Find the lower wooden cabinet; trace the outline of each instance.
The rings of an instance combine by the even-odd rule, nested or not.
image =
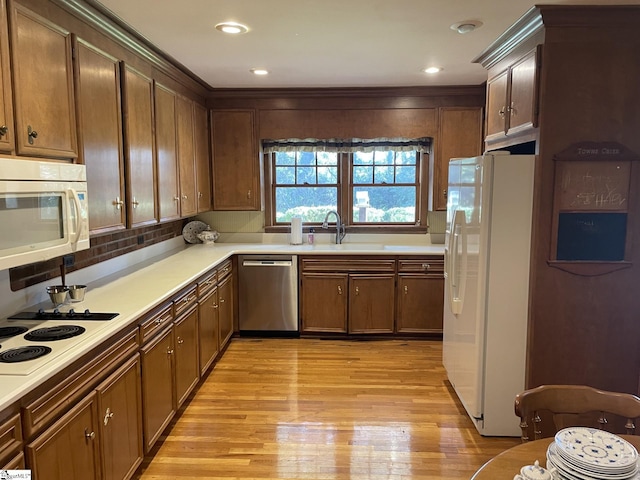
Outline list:
[[[301,332],[306,333],[347,333],[348,295],[348,274],[344,273],[331,274],[327,273],[302,273],[301,304]]]
[[[394,332],[395,274],[361,275],[349,275],[349,333],[387,334]]]
[[[177,408],[181,408],[180,407],[197,384],[200,378],[198,347],[198,313],[197,306],[194,304],[190,310],[175,322],[174,326],[175,346],[174,350],[175,372],[175,381]]]
[[[199,340],[199,360],[200,374],[204,375],[219,353],[219,326],[218,313],[219,309],[218,300],[218,292],[217,287],[215,287],[199,300],[198,312],[199,320],[198,334]]]
[[[224,348],[230,339],[233,333],[234,326],[233,322],[234,318],[234,297],[233,274],[229,273],[226,277],[219,281],[218,287],[219,317],[219,344],[220,352]]]
[[[176,409],[173,367],[173,326],[169,326],[155,338],[141,348],[142,388],[143,410],[143,433],[145,454],[149,452],[165,428],[176,413]]]
[[[444,263],[442,257],[433,256],[420,258],[400,259],[398,269],[397,306],[397,316],[396,331],[400,333],[415,334],[413,333],[441,334],[443,329],[444,279]]]
[[[26,447],[27,462],[36,480],[85,480],[100,479],[100,456],[98,435],[97,394],[95,390],[76,405]]]
[[[119,480],[131,478],[143,459],[141,384],[140,357],[137,353],[134,358],[127,362],[97,387],[98,399],[99,426],[102,455],[102,480]]]
[[[22,470],[26,469],[25,457],[23,453],[21,452],[18,454],[3,465],[0,465],[0,470]]]

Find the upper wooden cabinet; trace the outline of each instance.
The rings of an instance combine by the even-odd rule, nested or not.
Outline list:
[[[25,155],[65,158],[77,158],[76,124],[73,79],[71,37],[70,33],[15,2],[10,2],[11,52],[15,108],[16,140],[17,153]]]
[[[180,188],[180,211],[182,217],[194,216],[197,212],[196,160],[195,153],[194,114],[194,103],[189,99],[178,95],[176,105],[177,140],[178,148],[179,182]]]
[[[154,86],[155,112],[156,165],[157,172],[158,208],[160,222],[174,220],[180,217],[180,204],[178,174],[178,161],[176,115],[177,114],[176,93],[156,82]]]
[[[530,51],[503,70],[496,73],[487,83],[486,141],[489,145],[492,141],[499,141],[511,136],[519,138],[523,135],[532,131],[537,125],[538,101],[538,61],[540,56],[539,47]]]
[[[86,165],[88,187],[89,192],[90,229],[92,233],[97,233],[126,228],[124,168],[122,137],[120,79],[119,63],[117,59],[79,38],[74,41],[76,69],[75,82],[77,106],[79,161]]]
[[[482,154],[482,107],[444,107],[439,109],[439,133],[438,142],[435,148],[436,152],[436,159],[434,163],[433,194],[433,210],[446,210],[447,203],[448,167],[450,158],[471,157]]]
[[[13,109],[13,96],[12,92],[10,70],[8,29],[6,13],[6,6],[4,0],[0,0],[0,151],[7,153],[14,153],[15,149]]]
[[[154,125],[154,107],[153,84],[152,79],[122,62],[123,92],[125,161],[127,176],[126,186],[128,226],[133,227],[157,223],[156,187]]]
[[[206,108],[194,102],[194,126],[196,169],[197,193],[197,212],[200,213],[210,211],[212,202],[211,193],[211,163],[209,145],[209,133],[207,113]]]
[[[211,114],[213,173],[213,204],[214,210],[257,210],[261,209],[260,182],[260,161],[258,153],[255,120],[255,112],[251,110],[212,110]]]

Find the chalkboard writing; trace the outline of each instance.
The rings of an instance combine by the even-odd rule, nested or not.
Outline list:
[[[630,178],[630,162],[577,162],[559,162],[558,165],[560,210],[583,211],[626,211]]]
[[[624,261],[627,217],[627,213],[559,213],[557,248],[557,260],[572,261]]]

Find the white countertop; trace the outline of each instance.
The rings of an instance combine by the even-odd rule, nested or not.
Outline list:
[[[325,244],[308,245],[215,243],[211,245],[186,245],[157,258],[151,259],[88,285],[84,301],[72,305],[77,312],[88,308],[93,312],[118,312],[119,316],[112,320],[104,322],[97,332],[85,338],[79,337],[77,345],[47,363],[30,375],[0,375],[0,410],[9,406],[64,368],[140,318],[145,313],[196,280],[217,264],[235,254],[271,253],[305,255],[365,254],[370,255],[440,255],[444,253],[444,245],[386,245],[371,243],[346,243],[341,245]]]

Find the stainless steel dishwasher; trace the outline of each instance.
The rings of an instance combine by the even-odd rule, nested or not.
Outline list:
[[[298,294],[297,257],[293,255],[269,255],[240,255],[238,259],[239,299],[239,329],[241,334],[275,334],[298,335]]]

